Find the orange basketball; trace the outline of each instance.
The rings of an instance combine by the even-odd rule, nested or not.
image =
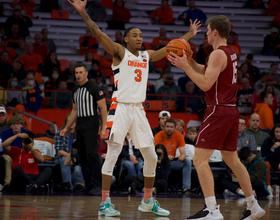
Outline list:
[[[171,54],[169,53],[172,52],[177,55],[181,57],[182,55],[183,57],[183,50],[185,51],[187,58],[191,57],[191,48],[188,42],[182,39],[173,39],[175,40],[171,40],[167,45],[165,51],[166,57]]]

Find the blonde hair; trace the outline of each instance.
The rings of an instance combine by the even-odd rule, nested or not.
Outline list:
[[[179,124],[184,128],[185,128],[185,124],[183,120],[181,119],[176,119],[175,122],[177,126],[177,122]]]

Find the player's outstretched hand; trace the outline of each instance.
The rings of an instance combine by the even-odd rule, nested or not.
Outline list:
[[[184,66],[188,65],[188,59],[186,55],[184,49],[183,51],[183,55],[184,56],[180,57],[173,53],[171,52],[170,54],[173,56],[168,55],[170,56],[167,57],[168,59],[173,65],[178,67],[179,68],[183,69],[184,67]]]
[[[69,3],[75,7],[78,12],[85,10],[86,4],[87,4],[87,0],[81,1],[83,0],[68,0]]]
[[[190,20],[190,31],[193,35],[194,36],[199,32],[200,32],[202,31],[197,29],[201,26],[201,22],[196,19],[193,23],[191,19]]]

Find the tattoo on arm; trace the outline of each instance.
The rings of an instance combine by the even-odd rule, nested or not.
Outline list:
[[[96,31],[100,30],[99,28],[94,21],[93,22],[89,16],[86,11],[82,11],[84,12],[81,12],[81,16],[90,30],[95,36],[96,32]]]

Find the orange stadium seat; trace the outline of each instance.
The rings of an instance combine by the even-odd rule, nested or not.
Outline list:
[[[52,10],[52,19],[56,19],[67,20],[69,19],[69,11],[63,10]]]

